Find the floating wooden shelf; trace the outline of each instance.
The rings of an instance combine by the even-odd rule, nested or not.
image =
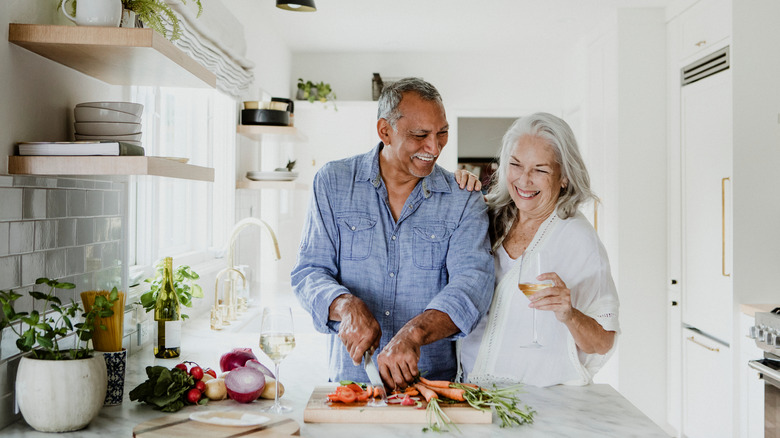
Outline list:
[[[308,190],[309,188],[306,184],[293,181],[255,181],[241,180],[236,183],[236,189],[246,189],[255,190],[266,189],[289,190]]]
[[[8,40],[28,50],[93,77],[113,85],[134,85],[215,88],[216,76],[161,35],[151,29],[24,24],[10,23]]]
[[[296,137],[299,139],[303,139],[302,135],[295,127],[287,126],[255,125],[238,125],[237,129],[237,133],[253,140],[260,141],[264,135],[280,135]]]
[[[148,175],[214,182],[214,169],[210,168],[186,164],[174,160],[161,157],[133,156],[110,157],[106,156],[8,156],[8,173],[24,175]]]

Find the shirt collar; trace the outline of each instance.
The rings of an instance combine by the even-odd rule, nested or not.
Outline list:
[[[383,142],[379,142],[371,152],[363,155],[360,159],[360,165],[356,173],[355,181],[368,181],[372,183],[376,189],[381,184],[381,176],[379,166],[379,154],[384,146]],[[422,179],[422,187],[425,198],[429,198],[432,192],[450,193],[452,189],[443,169],[436,164],[432,173],[426,177]]]

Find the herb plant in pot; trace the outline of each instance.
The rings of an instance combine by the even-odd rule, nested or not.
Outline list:
[[[165,24],[169,24],[171,28],[170,40],[175,40],[181,37],[181,27],[179,19],[165,0],[122,0],[124,9],[130,11],[148,27],[168,38],[168,33]],[[201,15],[203,8],[200,0],[193,0],[198,7],[197,17]],[[180,0],[183,4],[187,4],[187,0]]]
[[[335,104],[336,96],[332,89],[330,84],[322,82],[314,83],[311,81],[305,81],[299,77],[297,85],[298,90],[296,95],[296,99],[301,100],[307,100],[310,102],[319,101],[323,103],[330,101],[334,103],[334,109],[338,110]]]
[[[103,404],[106,393],[107,378],[104,358],[100,355],[92,356],[89,342],[95,330],[95,318],[112,316],[112,303],[118,299],[118,293],[115,288],[107,297],[98,297],[89,312],[84,312],[80,304],[72,300],[70,304],[63,305],[61,299],[55,295],[56,290],[74,289],[76,285],[40,277],[35,284],[48,286],[48,293],[33,291],[28,294],[32,297],[32,310],[17,312],[14,306],[21,295],[11,291],[0,291],[0,300],[5,318],[0,321],[0,330],[9,327],[17,337],[16,346],[22,352],[28,354],[21,358],[17,372],[15,392],[18,405],[26,422],[35,429],[44,432],[63,432],[81,429],[87,426],[98,413]]]
[[[173,285],[177,295],[180,305],[192,307],[192,298],[203,298],[203,292],[201,286],[194,282],[201,277],[187,265],[180,265],[173,270]],[[147,312],[154,310],[159,291],[162,286],[164,265],[163,267],[164,258],[155,264],[156,276],[143,280],[150,284],[150,290],[140,297],[140,303]],[[187,319],[188,315],[181,313],[181,319]]]

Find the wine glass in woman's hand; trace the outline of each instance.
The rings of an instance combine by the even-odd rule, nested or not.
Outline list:
[[[518,282],[518,287],[525,295],[530,300],[533,295],[540,290],[552,286],[551,282],[538,280],[537,277],[543,273],[542,268],[543,254],[540,250],[529,254],[527,253],[523,254]],[[533,343],[521,347],[526,348],[539,348],[543,346],[538,341],[538,337],[536,323],[536,307],[533,310]]]

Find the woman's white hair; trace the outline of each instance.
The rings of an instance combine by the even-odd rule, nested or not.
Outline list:
[[[570,127],[564,120],[551,114],[541,112],[517,119],[504,135],[498,159],[499,165],[497,172],[493,176],[489,192],[486,197],[491,218],[490,235],[494,248],[501,243],[508,232],[517,215],[517,208],[511,198],[510,189],[507,184],[507,168],[511,155],[522,136],[529,135],[543,139],[551,146],[561,170],[561,177],[564,184],[557,202],[557,213],[563,220],[575,214],[580,204],[598,199],[591,190],[589,175],[577,145],[575,137]]]

